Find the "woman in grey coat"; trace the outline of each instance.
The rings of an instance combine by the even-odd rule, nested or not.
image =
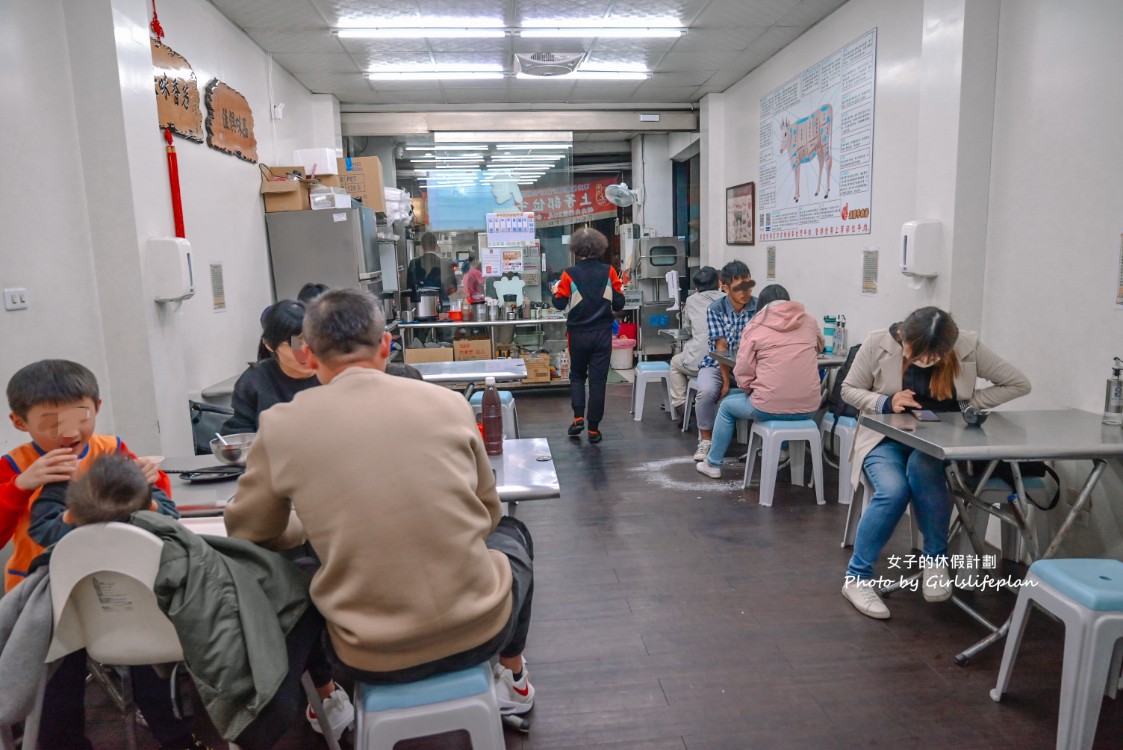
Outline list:
[[[957,412],[964,408],[989,409],[1030,392],[1030,382],[1020,371],[980,343],[976,332],[960,331],[949,313],[932,306],[913,311],[904,321],[870,335],[862,345],[841,388],[842,398],[865,414],[901,413],[907,409],[925,409],[940,412]],[[952,505],[942,462],[862,426],[858,428],[852,452],[852,484],[856,487],[864,470],[875,492],[861,518],[842,593],[863,615],[886,620],[890,614],[871,582],[876,561],[910,502],[924,539],[922,589],[927,601],[944,601],[952,595],[947,556],[949,527]],[[975,388],[978,377],[990,382],[989,387]]]

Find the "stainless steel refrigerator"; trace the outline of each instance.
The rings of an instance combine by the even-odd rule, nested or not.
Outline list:
[[[382,271],[375,213],[370,208],[355,207],[346,209],[311,210],[267,213],[266,218],[275,299],[295,299],[301,287],[310,282],[325,284],[332,288],[354,288],[368,290],[377,297],[382,291]]]

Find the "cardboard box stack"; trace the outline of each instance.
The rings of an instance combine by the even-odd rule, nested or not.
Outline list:
[[[485,360],[492,359],[492,355],[490,339],[486,336],[481,338],[466,338],[458,339],[453,342],[453,346],[455,354],[455,361],[466,361]]]
[[[263,197],[266,212],[310,210],[309,197],[309,190],[311,186],[319,184],[329,187],[340,187],[340,177],[332,175],[325,175],[313,180],[307,178],[302,166],[281,166],[271,167],[260,165],[262,176],[260,191]],[[289,179],[294,173],[299,175],[299,179]]]
[[[386,213],[386,208],[382,169],[379,157],[365,157],[338,159],[338,171],[342,186],[352,197],[361,201],[363,205],[377,212]]]
[[[547,383],[551,381],[550,362],[550,358],[548,353],[536,353],[532,354],[523,354],[522,357],[526,365],[527,377],[521,382],[526,383]]]
[[[429,362],[441,362],[454,361],[454,351],[452,347],[424,347],[420,348],[404,348],[404,362],[407,364],[413,364]]]

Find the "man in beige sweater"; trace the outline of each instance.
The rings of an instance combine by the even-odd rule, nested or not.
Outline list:
[[[309,541],[322,562],[311,583],[311,597],[326,620],[332,646],[343,664],[365,682],[402,683],[473,666],[499,654],[495,670],[500,707],[506,714],[530,711],[534,694],[522,657],[529,625],[532,594],[532,544],[527,529],[515,519],[501,516],[494,475],[470,406],[460,394],[431,384],[385,374],[390,342],[380,304],[366,292],[336,289],[311,302],[304,321],[304,337],[310,360],[324,386],[306,391],[264,412],[234,501],[224,511],[229,534],[279,551]]]

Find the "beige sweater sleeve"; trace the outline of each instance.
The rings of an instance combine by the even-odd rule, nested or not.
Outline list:
[[[224,518],[229,537],[245,539],[267,548],[277,550],[290,549],[304,542],[305,536],[302,524],[292,509],[290,500],[275,491],[272,481],[272,474],[265,436],[259,426],[258,435],[247,457],[245,473],[240,477],[235,498],[225,507]]]
[[[987,348],[981,342],[977,344],[975,352],[977,371],[978,376],[993,384],[984,388],[976,388],[969,400],[970,405],[977,409],[989,409],[1027,394],[1031,391],[1031,384],[1027,377],[1013,365]]]
[[[853,360],[851,367],[841,387],[841,394],[843,401],[856,408],[861,412],[875,412],[882,394],[874,390],[875,371],[877,366],[877,356],[876,347],[871,344],[871,337],[865,341]]]

